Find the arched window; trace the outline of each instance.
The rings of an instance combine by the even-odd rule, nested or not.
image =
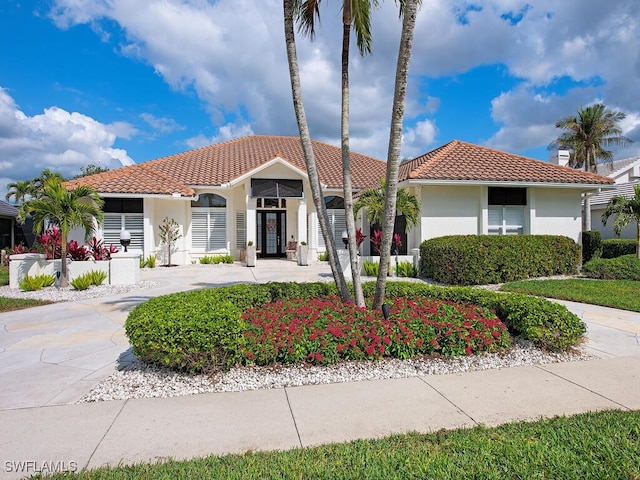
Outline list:
[[[196,251],[227,251],[226,220],[226,199],[220,195],[209,193],[200,194],[198,200],[191,202],[192,249]]]

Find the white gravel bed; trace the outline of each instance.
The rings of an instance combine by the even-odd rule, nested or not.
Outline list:
[[[21,299],[32,299],[58,302],[81,301],[87,299],[120,295],[136,290],[154,288],[158,286],[158,282],[148,281],[142,281],[135,284],[127,285],[109,285],[91,286],[86,290],[81,291],[76,290],[71,287],[64,288],[48,287],[38,291],[26,292],[19,289],[12,289],[7,286],[0,287],[0,297],[16,298]]]
[[[273,367],[239,367],[213,376],[184,374],[136,360],[126,367],[114,373],[96,386],[77,403],[139,398],[169,397],[211,392],[235,392],[251,390],[280,388],[307,385],[338,383],[378,379],[402,378],[419,376],[436,375],[521,366],[528,366],[596,358],[581,351],[562,353],[544,352],[528,342],[516,339],[513,348],[506,353],[486,354],[456,358],[421,358],[409,360],[385,359],[375,362],[345,362],[329,366],[312,366],[304,364]]]

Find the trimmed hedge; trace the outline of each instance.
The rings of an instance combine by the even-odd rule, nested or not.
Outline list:
[[[334,284],[322,282],[300,284],[287,281],[287,283],[243,284],[213,289],[178,293],[154,298],[136,307],[129,315],[125,324],[125,330],[135,353],[141,359],[177,369],[193,372],[228,368],[241,361],[240,355],[245,342],[244,334],[246,327],[241,317],[243,311],[280,299],[296,297],[306,299],[338,294]],[[442,287],[412,282],[387,282],[387,298],[400,297],[410,298],[420,296],[489,308],[504,322],[511,334],[534,342],[539,346],[555,349],[567,349],[580,343],[586,330],[585,325],[564,307],[546,300],[519,294],[509,294],[472,288]],[[366,296],[372,296],[375,290],[375,282],[365,282],[362,287]]]
[[[609,259],[619,257],[625,255],[636,254],[637,244],[636,240],[632,239],[609,239],[602,241],[602,258]]]
[[[602,256],[602,242],[601,233],[598,231],[589,230],[591,231],[582,231],[582,262],[583,264],[594,258],[598,258]]]
[[[571,239],[563,236],[541,235],[524,235],[504,236],[482,235],[454,235],[434,238],[423,242],[420,248],[421,275],[449,285],[472,285],[501,283],[529,278],[563,274],[575,274],[581,262],[581,247]]]
[[[611,280],[629,280],[640,281],[640,261],[635,254],[617,257],[608,259],[604,258],[594,259],[582,266],[581,274],[589,278]]]

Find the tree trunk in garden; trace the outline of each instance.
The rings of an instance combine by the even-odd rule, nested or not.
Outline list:
[[[418,0],[405,0],[402,13],[403,17],[402,27],[396,71],[395,84],[387,162],[385,200],[385,206],[383,218],[379,273],[377,278],[373,309],[380,309],[384,301],[387,277],[389,269],[391,248],[395,219],[399,169],[402,139],[402,132],[407,84],[413,37],[416,20]]]
[[[349,130],[349,56],[351,21],[350,0],[344,2],[343,13],[343,32],[342,55],[342,92],[341,115],[341,139],[343,182],[346,226],[348,235],[348,244],[354,292],[355,302],[358,307],[364,307],[365,305],[362,287],[358,254],[358,248],[356,242],[356,235],[351,173],[350,165]]]
[[[285,38],[293,101],[307,172],[311,188],[312,197],[318,216],[321,232],[324,238],[329,262],[332,272],[341,300],[345,302],[351,300],[351,296],[345,280],[344,274],[339,264],[334,236],[330,230],[330,223],[325,204],[314,154],[310,135],[303,103],[296,49],[294,27],[294,0],[283,0]]]

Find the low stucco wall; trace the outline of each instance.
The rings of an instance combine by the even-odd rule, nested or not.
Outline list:
[[[67,261],[68,281],[70,281],[91,271],[104,271],[107,275],[105,284],[116,285],[136,284],[140,281],[140,263],[141,251],[131,251],[113,254],[111,261]],[[19,284],[26,275],[34,276],[41,275],[53,275],[61,270],[61,260],[47,260],[44,254],[21,254],[10,256],[10,273],[9,284],[10,288],[19,288]]]

